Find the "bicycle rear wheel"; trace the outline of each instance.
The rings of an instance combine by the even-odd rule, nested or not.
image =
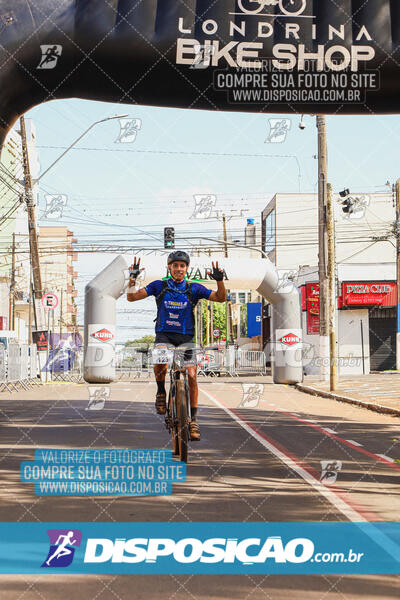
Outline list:
[[[176,383],[176,407],[178,426],[178,440],[180,461],[187,462],[188,456],[188,439],[189,435],[188,430],[187,406],[187,402],[184,379],[179,379]]]

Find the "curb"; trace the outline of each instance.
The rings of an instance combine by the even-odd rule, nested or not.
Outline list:
[[[330,392],[322,390],[298,383],[299,384],[295,384],[295,388],[311,395],[318,396],[334,400],[351,404],[370,410],[383,414],[387,414],[396,416],[400,416],[400,410],[382,405],[369,402]]]

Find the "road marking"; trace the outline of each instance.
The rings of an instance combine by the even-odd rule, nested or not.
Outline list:
[[[384,459],[393,463],[396,461],[390,457],[389,457],[386,455],[382,454],[378,454],[376,455]]]
[[[383,463],[399,471],[400,471],[400,465],[395,464],[393,460],[385,458],[385,455],[376,454],[362,448],[362,444],[355,443],[351,440],[347,440],[335,434],[329,432],[322,427],[317,424],[310,423],[310,420],[298,417],[295,417],[290,413],[281,409],[274,409],[280,412],[303,423],[308,423],[310,427],[312,427],[320,431],[355,450]]]
[[[336,434],[338,433],[330,428],[326,427],[321,427],[322,430],[331,434]]]
[[[361,447],[364,445],[362,444],[361,444],[353,440],[344,440],[356,446]]]
[[[329,489],[319,481],[319,479],[299,464],[299,459],[286,449],[279,449],[276,442],[272,443],[263,433],[255,430],[252,426],[221,402],[204,390],[201,390],[205,395],[224,411],[263,446],[279,459],[290,469],[298,474],[302,479],[308,483],[318,492],[323,496],[338,510],[348,519],[353,522],[368,522],[372,517],[372,521],[376,519],[376,515],[369,514],[368,517],[363,515],[367,513],[361,507],[353,508],[348,500],[344,500],[341,496],[347,496],[347,493],[339,488],[332,486]]]

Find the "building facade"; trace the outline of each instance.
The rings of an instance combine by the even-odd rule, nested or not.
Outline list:
[[[78,276],[74,268],[74,262],[79,257],[73,246],[77,239],[73,237],[73,233],[66,226],[40,226],[38,239],[43,293],[53,293],[57,298],[57,303],[54,310],[49,311],[48,317],[51,330],[63,334],[77,332],[77,308],[75,300],[78,293],[75,287],[75,282]]]
[[[393,232],[395,209],[392,193],[358,193],[351,195],[359,201],[358,210],[352,214],[344,211],[343,199],[337,194],[333,194],[334,204],[337,292],[337,354],[339,358],[339,373],[344,374],[360,374],[395,368],[396,303],[396,244]],[[319,294],[318,271],[318,196],[314,194],[276,194],[262,213],[262,248],[277,267],[283,277],[289,277],[300,288],[302,295],[302,311],[304,367],[306,374],[319,374]],[[271,322],[267,311],[263,320],[264,344],[270,341]]]

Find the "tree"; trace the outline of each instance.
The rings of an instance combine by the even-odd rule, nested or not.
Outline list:
[[[146,350],[148,350],[150,346],[154,343],[155,339],[155,337],[151,335],[145,335],[144,337],[138,338],[134,340],[128,340],[125,344],[126,348],[128,346],[138,346],[145,347]]]

